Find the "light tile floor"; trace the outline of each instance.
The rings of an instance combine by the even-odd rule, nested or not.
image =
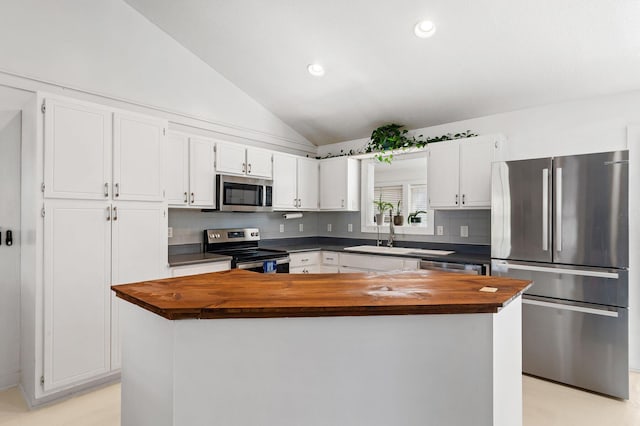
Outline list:
[[[631,373],[631,393],[629,401],[621,401],[526,376],[523,377],[524,415],[524,426],[640,426],[640,373]],[[116,384],[85,394],[77,396],[59,403],[28,412],[19,390],[15,388],[0,393],[0,426],[116,426],[120,424],[120,385]]]

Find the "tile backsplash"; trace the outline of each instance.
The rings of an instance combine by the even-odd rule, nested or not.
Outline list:
[[[169,239],[169,245],[202,243],[202,230],[210,228],[260,227],[263,239],[321,236],[332,237],[376,239],[376,233],[360,233],[360,212],[304,212],[302,218],[285,220],[281,212],[263,213],[203,212],[199,210],[179,209],[169,209],[169,226],[173,228],[173,237]],[[396,241],[400,242],[405,241],[438,242],[464,244],[490,244],[490,210],[466,210],[446,211],[435,212],[435,226],[443,226],[444,234],[440,236],[434,235],[396,235]],[[460,237],[460,226],[468,226],[468,237]],[[348,224],[352,224],[352,232],[348,232]],[[327,224],[331,224],[331,232],[327,231]],[[284,225],[284,232],[280,232],[280,225]],[[380,236],[386,240],[386,233]],[[303,231],[299,231],[302,224]]]

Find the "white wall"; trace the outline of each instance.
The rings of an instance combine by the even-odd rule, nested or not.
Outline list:
[[[632,162],[640,159],[640,154],[633,153],[640,151],[640,127],[627,136],[627,127],[632,124],[640,124],[640,91],[625,93],[526,109],[440,125],[416,130],[410,133],[418,135],[435,136],[469,130],[479,134],[503,133],[507,139],[499,154],[500,159],[509,160],[609,151],[630,148]],[[640,187],[640,172],[630,174],[629,192],[630,196],[630,283],[630,367],[635,370],[640,370],[640,308],[640,270],[640,244],[635,243],[640,227],[640,207],[636,207],[635,195]],[[319,147],[318,154],[337,153],[342,149],[346,151],[367,145],[368,138]]]
[[[21,115],[19,111],[0,111],[0,224],[2,240],[0,246],[0,390],[16,385],[19,381],[20,365],[19,357],[20,339],[20,165]],[[6,246],[6,233],[7,229],[13,230],[13,246]]]
[[[259,140],[299,148],[314,153],[316,148],[300,135],[141,15],[122,0],[85,1],[81,0],[3,0],[0,14],[0,70],[54,83],[63,86],[102,94],[203,118],[214,123],[223,124],[229,132],[244,132]]]

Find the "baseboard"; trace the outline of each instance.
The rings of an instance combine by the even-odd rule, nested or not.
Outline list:
[[[0,391],[2,391],[14,387],[18,385],[20,381],[20,372],[19,371],[6,374],[0,375]]]
[[[21,386],[20,387],[23,396],[30,410],[31,409],[38,408],[56,403],[76,396],[81,395],[112,384],[119,382],[121,375],[119,371],[117,372],[101,378],[101,379],[69,389],[54,393],[38,399],[30,399]]]

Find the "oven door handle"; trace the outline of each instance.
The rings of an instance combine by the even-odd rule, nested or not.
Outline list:
[[[271,259],[267,259],[259,261],[251,262],[241,262],[237,263],[236,268],[239,269],[249,269],[263,266],[264,262],[276,260],[276,265],[286,264],[290,263],[290,259],[291,258],[287,257],[285,258]]]

